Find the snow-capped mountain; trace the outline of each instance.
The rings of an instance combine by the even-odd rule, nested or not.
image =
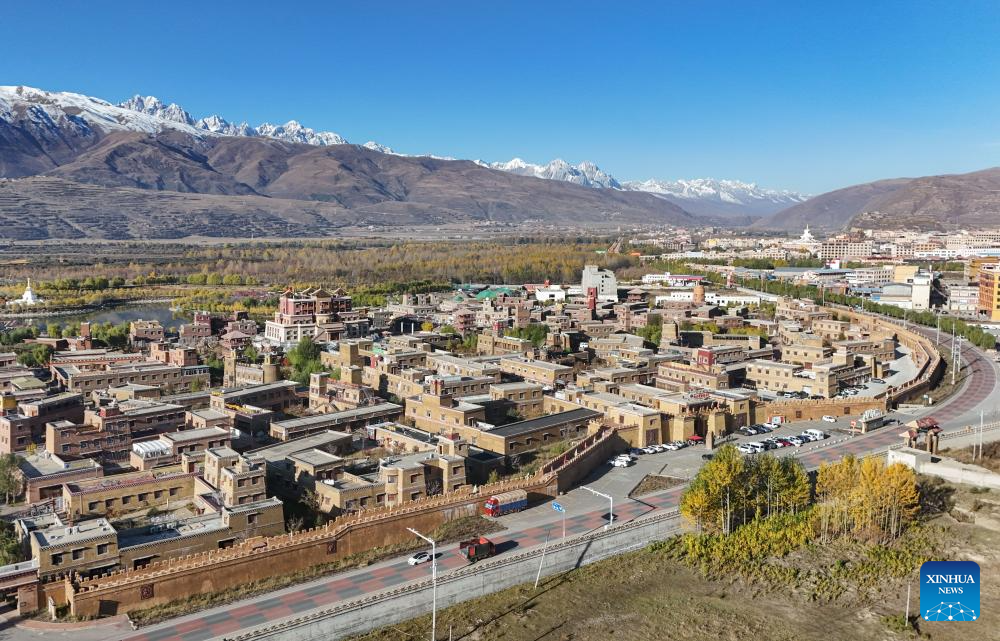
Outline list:
[[[220,116],[214,115],[195,121],[187,111],[173,103],[167,105],[155,97],[137,95],[117,105],[122,108],[147,114],[152,116],[190,125],[219,135],[268,137],[290,142],[323,146],[341,144],[347,144],[347,140],[338,134],[331,132],[318,132],[311,128],[305,127],[295,120],[291,120],[282,125],[266,123],[253,127],[244,122],[238,125],[232,124]]]
[[[374,141],[368,141],[361,146],[364,148],[381,153],[393,155],[399,155],[394,150],[387,146],[381,144]]]
[[[183,109],[175,105],[165,106],[157,100],[155,105],[148,99],[141,99],[133,105],[139,109],[117,106],[103,100],[80,94],[65,92],[50,92],[23,86],[0,86],[0,116],[7,121],[17,120],[26,123],[32,123],[41,129],[49,129],[55,132],[61,125],[93,136],[96,129],[100,132],[121,131],[139,131],[149,133],[159,133],[170,128],[194,135],[202,134],[200,129],[192,125],[190,118]]]
[[[688,200],[713,201],[737,205],[749,205],[761,201],[766,201],[781,205],[788,206],[805,201],[808,197],[799,193],[786,190],[776,190],[761,188],[755,183],[749,183],[736,180],[719,180],[707,178],[669,181],[652,179],[643,181],[630,181],[623,183],[622,187],[627,190],[648,192]]]
[[[587,161],[574,165],[558,158],[544,165],[529,163],[520,158],[515,158],[506,162],[486,162],[479,160],[474,161],[481,166],[516,174],[544,179],[564,181],[592,188],[620,188],[621,186],[615,178],[602,170],[594,163]]]
[[[42,151],[26,153],[14,160],[0,158],[0,167],[7,175],[28,175],[61,163],[61,158],[94,144],[105,134],[115,131],[135,131],[153,134],[174,130],[200,138],[208,136],[264,137],[297,143],[323,146],[348,144],[345,138],[333,132],[317,131],[292,120],[280,125],[264,123],[254,127],[245,122],[235,124],[216,114],[197,119],[179,105],[162,101],[156,97],[136,95],[116,105],[96,98],[70,92],[51,92],[24,86],[1,86],[0,91],[0,140],[4,139],[4,123],[16,126],[18,136],[32,138],[36,141],[21,148]],[[672,202],[695,214],[750,216],[766,215],[805,201],[807,197],[796,192],[765,189],[751,183],[734,180],[699,179],[667,181],[655,180],[621,182],[592,162],[586,161],[575,165],[558,158],[542,166],[516,158],[506,162],[473,161],[481,166],[518,175],[571,183],[591,188],[647,192]],[[380,143],[370,141],[360,146],[379,153],[407,157]],[[452,157],[428,155],[432,158],[448,160]]]
[[[567,181],[587,187],[647,192],[671,201],[695,213],[730,216],[757,216],[770,214],[784,208],[808,200],[807,196],[787,190],[781,191],[762,188],[755,184],[734,180],[699,179],[668,181],[654,180],[621,182],[592,162],[586,161],[573,165],[561,159],[554,160],[544,165],[529,163],[517,157],[507,162],[492,162],[474,161],[483,166],[512,173],[546,179]]]

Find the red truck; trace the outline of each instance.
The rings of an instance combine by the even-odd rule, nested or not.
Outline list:
[[[492,496],[484,503],[483,510],[485,515],[493,517],[498,517],[502,515],[523,510],[527,507],[527,494],[525,490],[516,490],[498,494]]]
[[[462,556],[468,561],[472,563],[495,555],[496,551],[496,547],[494,543],[485,537],[480,537],[460,542],[459,546],[459,550]]]

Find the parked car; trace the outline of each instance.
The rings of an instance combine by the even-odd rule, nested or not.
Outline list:
[[[787,439],[792,445],[797,447],[801,446],[805,441],[797,436],[792,436]]]
[[[411,556],[407,561],[408,565],[413,566],[419,565],[428,562],[432,560],[432,556],[429,552],[421,551],[423,552],[418,552]]]
[[[821,417],[824,422],[827,422],[832,423],[836,422],[836,418],[833,416],[829,415],[825,415]]]
[[[619,467],[624,468],[630,466],[632,463],[632,459],[627,459],[617,458],[612,461],[611,465],[614,467]]]
[[[815,440],[822,440],[828,438],[829,434],[820,430],[812,428],[805,431],[805,433],[810,435]]]
[[[638,456],[638,455],[643,453],[643,450],[638,448],[631,448],[628,453],[632,455]]]
[[[711,453],[706,453],[701,455],[702,460],[707,461],[711,460],[712,459],[714,455]]]
[[[781,447],[789,447],[794,445],[789,439],[785,438],[780,438],[782,439],[778,439],[778,442]]]
[[[653,446],[649,446],[642,448],[642,452],[646,454],[652,454],[657,453],[658,450]]]
[[[763,425],[755,425],[754,427],[757,431],[758,434],[763,434],[770,433],[775,427],[768,425],[761,424]]]
[[[878,378],[874,378],[869,382],[877,384],[885,384],[886,382],[885,380]]]
[[[675,441],[675,445],[676,444],[678,449],[683,449],[687,447],[688,447],[689,443],[685,441]]]

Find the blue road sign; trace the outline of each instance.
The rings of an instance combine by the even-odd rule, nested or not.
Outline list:
[[[558,512],[565,512],[565,508],[560,504],[557,502],[553,502],[552,505],[553,510],[557,511]]]

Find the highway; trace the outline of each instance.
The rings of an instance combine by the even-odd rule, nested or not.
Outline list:
[[[225,638],[258,625],[292,615],[304,613],[427,578],[430,564],[410,567],[403,556],[365,568],[345,572],[154,625],[122,637],[134,641],[200,641]],[[649,472],[689,479],[701,464],[702,447],[691,447],[681,451],[641,456],[635,466],[623,469],[601,464],[583,483],[614,497],[616,519],[634,519],[677,506],[683,485],[639,499],[627,499],[628,492]],[[922,416],[934,416],[949,433],[978,424],[980,409],[996,419],[996,399],[1000,399],[996,364],[979,350],[966,344],[963,354],[966,365],[965,381],[958,392],[938,405],[892,413],[901,423]],[[898,424],[866,434],[850,437],[836,432],[843,420],[835,424],[812,422],[779,428],[778,434],[792,434],[813,426],[835,433],[828,441],[772,451],[777,455],[795,456],[809,469],[847,454],[869,454],[901,441]],[[508,529],[493,536],[504,550],[527,550],[562,536],[562,518],[548,503],[499,519]],[[609,502],[578,487],[558,499],[567,508],[566,531],[568,536],[586,533],[606,524]],[[466,565],[452,544],[439,551],[439,573],[446,573]],[[79,641],[109,637],[92,635],[92,631],[80,631],[73,636]],[[941,342],[947,350],[950,337]],[[760,436],[737,440],[751,440],[765,438]],[[985,439],[1000,436],[996,431]]]

